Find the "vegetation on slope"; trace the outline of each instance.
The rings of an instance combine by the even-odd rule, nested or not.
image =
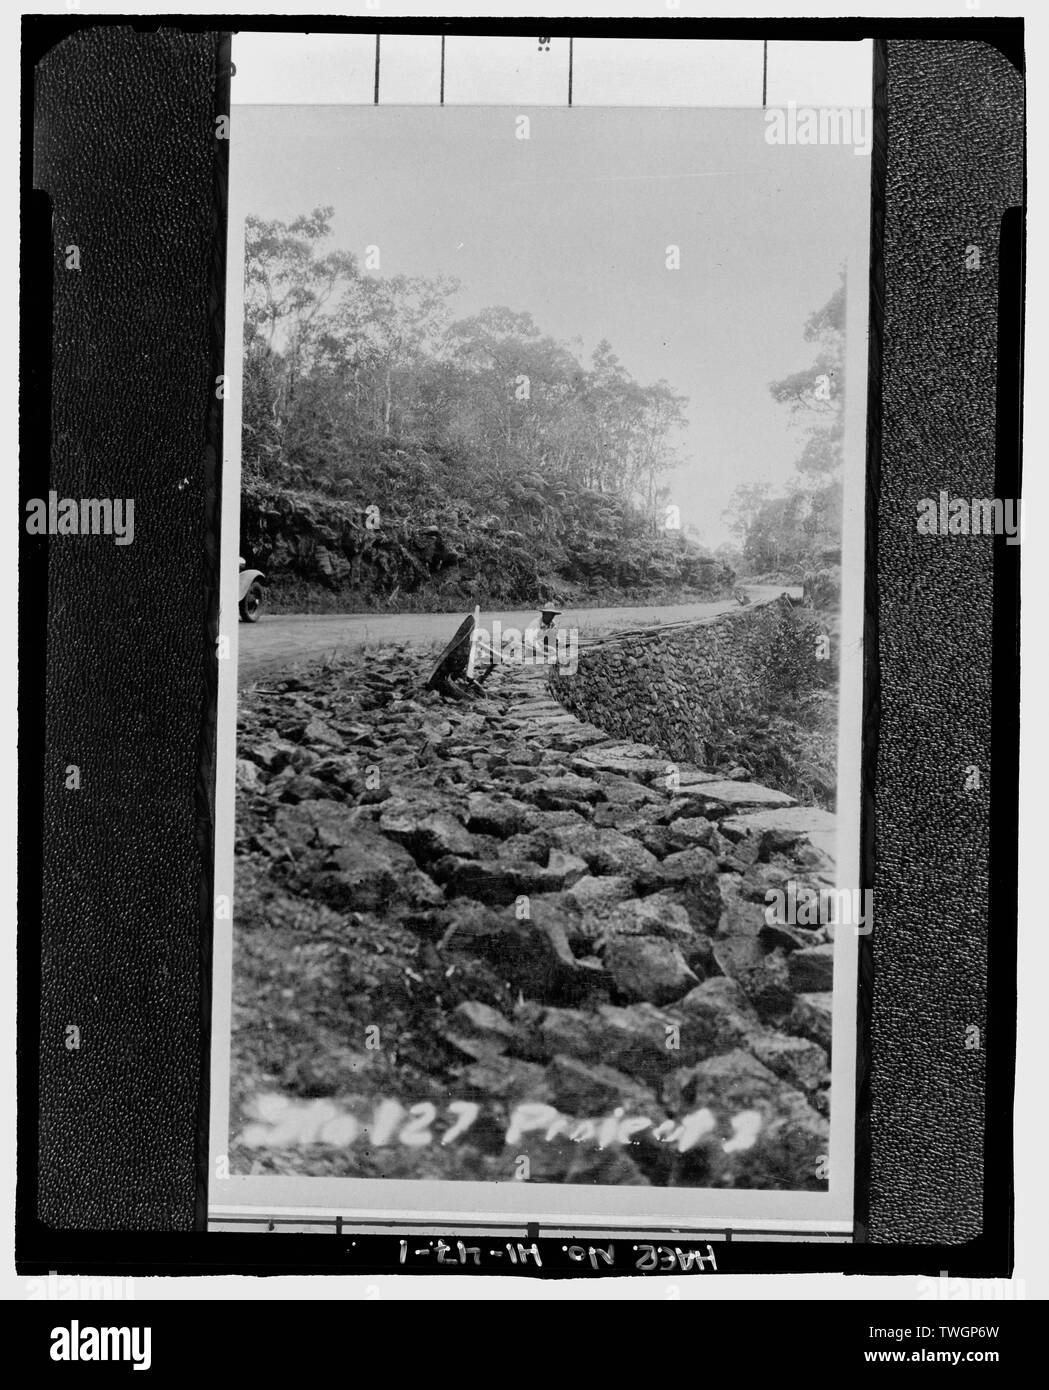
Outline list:
[[[498,603],[530,603],[551,596],[578,602],[658,601],[726,592],[733,575],[685,535],[659,479],[679,462],[674,443],[687,402],[663,381],[645,387],[631,377],[606,341],[586,361],[539,330],[530,315],[499,306],[459,320],[453,315],[454,281],[365,272],[351,253],[329,249],[331,209],[320,209],[289,224],[247,219],[243,437],[243,550],[270,574],[278,598],[301,594],[314,606],[426,608]]]

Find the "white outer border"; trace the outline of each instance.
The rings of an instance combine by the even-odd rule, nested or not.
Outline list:
[[[156,1300],[341,1301],[351,1299],[458,1301],[477,1299],[534,1303],[660,1301],[670,1295],[683,1301],[814,1299],[869,1303],[960,1296],[930,1288],[934,1281],[908,1276],[823,1274],[716,1274],[693,1280],[651,1275],[610,1279],[543,1280],[502,1275],[450,1281],[419,1275],[242,1276],[154,1276],[138,1285]],[[1049,939],[1043,929],[1044,785],[1049,766],[1049,738],[1044,721],[1025,719],[1021,726],[1019,1012],[1014,1125],[1016,1144],[1016,1285],[1004,1297],[1049,1298],[1049,1268],[1043,1254],[1049,1238],[1049,1212],[1043,1174],[1044,1061],[1049,1048],[1049,1012],[1042,1007],[1042,981],[1049,966]],[[1027,267],[1026,382],[1043,380],[1047,358],[1045,257],[1032,256]],[[33,1296],[30,1279],[16,1276],[12,1264],[15,1179],[14,1129],[10,1129],[0,1177],[3,1243],[9,1257],[0,1282],[0,1295],[15,1301]],[[854,15],[856,7],[830,0],[723,0],[717,8],[722,17]],[[3,1014],[8,1042],[0,1092],[9,1114],[15,1111],[15,934],[9,933],[3,948]],[[1024,15],[1028,34],[1027,57],[1031,90],[1041,90],[1049,47],[1049,20],[1044,6],[1013,0],[993,12]],[[1037,546],[1021,556],[1022,637],[1030,639],[1032,617],[1049,594],[1049,551]],[[17,286],[12,275],[0,295],[6,305],[5,372],[0,381],[8,421],[17,420]],[[19,38],[14,17],[30,10],[23,2],[0,20],[9,40],[0,51],[12,128],[19,118]],[[1021,713],[1036,709],[1045,691],[1047,662],[1039,642],[1026,642],[1021,674]],[[1047,221],[1046,185],[1037,149],[1032,147],[1027,231],[1034,246]],[[1025,510],[1035,523],[1049,505],[1046,471],[1029,466],[1024,480]],[[882,0],[879,17],[940,17],[944,7],[936,0]],[[283,14],[364,13],[364,5],[326,0],[283,0]],[[257,14],[259,6],[220,0],[185,0],[186,13]],[[1045,444],[1045,423],[1039,412],[1028,409],[1024,421],[1024,453],[1029,462]],[[639,14],[638,0],[605,0],[587,7],[589,15],[614,20]],[[15,835],[4,836],[3,878],[12,921],[15,915]],[[562,0],[519,0],[516,11],[553,17],[574,13]],[[453,9],[434,0],[398,0],[401,14],[442,15]],[[10,662],[1,702],[12,728],[16,710],[15,669]],[[11,187],[18,178],[16,142],[10,141],[0,156]],[[17,589],[16,545],[2,552],[9,594]],[[1,233],[11,267],[18,261],[18,230],[12,222]],[[0,631],[14,647],[16,613],[9,603],[0,616]],[[15,782],[13,740],[0,755],[6,786]],[[127,14],[127,6],[115,0],[92,0],[92,12]],[[12,468],[5,484],[9,518],[17,512],[17,482]],[[457,3],[455,15],[497,13],[498,5]],[[693,16],[705,8],[691,0],[682,0],[677,17]],[[32,5],[33,12],[65,10],[57,0]]]

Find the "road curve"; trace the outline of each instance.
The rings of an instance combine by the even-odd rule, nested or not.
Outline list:
[[[368,646],[402,643],[438,651],[451,637],[467,612],[386,614],[267,614],[265,610],[258,624],[239,624],[238,684],[244,685],[295,665],[349,654]],[[735,599],[652,607],[614,607],[567,609],[557,621],[559,628],[578,628],[581,642],[627,627],[651,626],[709,616],[737,608]],[[537,625],[537,609],[481,612],[481,622],[488,627],[498,618],[504,629],[514,627],[522,630]],[[785,590],[798,597],[801,591],[797,586],[743,586],[753,603],[772,598]]]

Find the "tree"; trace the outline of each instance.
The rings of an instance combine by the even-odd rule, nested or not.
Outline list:
[[[757,483],[747,483],[738,485],[723,516],[728,519],[730,530],[742,545],[770,495],[772,485],[766,481]]]
[[[557,572],[571,572],[581,584],[710,585],[694,544],[662,529],[660,507],[670,495],[661,479],[677,462],[675,443],[689,402],[665,381],[644,385],[632,376],[606,340],[583,361],[579,341],[565,344],[544,333],[531,314],[506,306],[488,306],[466,317],[455,317],[456,282],[447,278],[363,273],[351,253],[330,249],[332,208],[319,208],[288,223],[249,217],[246,226],[243,461],[245,477],[383,505],[383,538],[362,533],[352,572],[361,573],[365,550],[390,584],[416,585],[437,553],[434,532],[450,538],[440,553],[460,564],[472,584],[504,585],[507,595]],[[410,537],[429,534],[429,560],[413,554]]]
[[[358,275],[354,256],[337,250],[320,255],[320,245],[330,234],[331,208],[318,208],[288,224],[248,217],[245,226],[244,464],[251,471],[272,472],[274,468],[294,466],[297,452],[311,426],[303,420],[295,392],[307,367],[319,327],[317,319],[339,286]]]
[[[804,340],[815,345],[815,356],[807,366],[769,385],[774,400],[788,407],[793,421],[803,430],[803,442],[796,464],[796,475],[784,494],[772,496],[769,484],[738,488],[729,509],[732,532],[740,539],[746,562],[757,569],[817,568],[828,554],[840,548],[844,427],[844,347],[846,287],[844,268],[837,287],[824,305],[809,316],[804,328]]]

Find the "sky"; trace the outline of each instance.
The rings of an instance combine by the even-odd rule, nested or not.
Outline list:
[[[605,337],[628,370],[644,385],[662,378],[688,399],[688,427],[678,440],[685,463],[663,478],[682,517],[710,547],[730,538],[724,511],[739,483],[787,484],[804,440],[785,407],[772,402],[768,383],[809,365],[814,349],[802,338],[805,319],[832,295],[843,263],[866,278],[870,161],[848,146],[767,144],[761,109],[247,105],[237,108],[230,166],[245,210],[267,219],[289,220],[318,206],[334,206],[332,244],[363,257],[366,245],[379,246],[382,274],[451,275],[462,284],[453,306],[463,317],[491,304],[530,312],[541,331],[565,342],[580,338],[584,358]],[[666,247],[680,247],[680,269],[666,269]],[[516,139],[517,118],[530,119],[530,139]]]

